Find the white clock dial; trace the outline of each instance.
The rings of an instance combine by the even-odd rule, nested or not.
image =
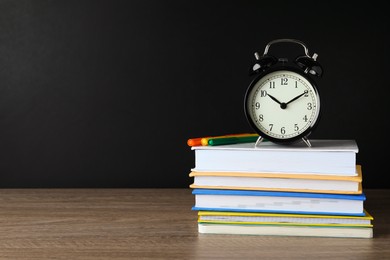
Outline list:
[[[316,122],[319,114],[320,102],[316,89],[306,78],[299,74],[288,70],[281,70],[267,74],[255,83],[248,93],[246,104],[246,111],[249,115],[252,122],[257,129],[261,131],[261,134],[277,139],[290,139],[301,135],[310,129]]]

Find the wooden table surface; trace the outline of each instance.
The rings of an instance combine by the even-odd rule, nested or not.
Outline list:
[[[195,200],[190,189],[0,189],[0,259],[179,259],[333,259],[390,259],[390,190],[366,190],[366,208],[374,216],[374,239],[364,239],[260,236],[224,235],[197,234],[197,212],[190,210]]]

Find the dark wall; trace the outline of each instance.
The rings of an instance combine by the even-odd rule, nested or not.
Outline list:
[[[356,139],[359,146],[358,161],[363,167],[363,188],[389,188],[385,159],[389,145],[388,99],[389,83],[389,17],[384,5],[379,3],[344,5],[331,5],[326,2],[276,1],[85,1],[26,1],[0,0],[0,187],[188,187],[192,180],[187,176],[194,165],[193,153],[185,143],[191,137],[251,131],[243,113],[243,97],[250,80],[248,69],[255,51],[262,52],[269,41],[280,38],[296,38],[306,43],[311,53],[316,52],[325,71],[323,78],[319,81],[323,107],[322,121],[310,138],[345,139]],[[302,49],[294,49],[293,57],[302,54]]]

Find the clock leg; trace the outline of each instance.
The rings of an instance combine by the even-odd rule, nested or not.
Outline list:
[[[310,142],[307,138],[308,137],[303,137],[302,139],[307,146],[310,147],[311,147],[311,143]]]
[[[258,145],[265,139],[262,137],[260,135],[255,144],[255,148],[259,146]]]

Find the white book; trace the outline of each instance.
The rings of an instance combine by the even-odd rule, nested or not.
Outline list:
[[[247,235],[261,235],[284,236],[298,236],[321,237],[330,237],[353,238],[373,238],[373,228],[363,227],[326,227],[304,226],[263,225],[243,225],[221,224],[208,224],[198,223],[198,229],[199,233],[208,234],[224,234]]]
[[[270,142],[263,142],[257,147],[252,143],[242,143],[229,145],[211,146],[196,146],[190,148],[195,151],[195,166],[191,171],[220,172],[272,172],[298,174],[310,173],[311,174],[351,176],[356,176],[356,155],[359,150],[355,140],[310,140],[312,146],[308,147],[304,142],[290,145],[281,145]]]

